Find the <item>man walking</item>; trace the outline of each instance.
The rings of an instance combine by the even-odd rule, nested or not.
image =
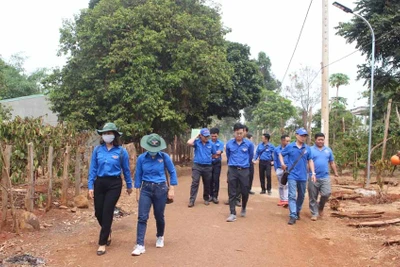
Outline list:
[[[223,152],[224,148],[224,144],[219,138],[218,140],[219,133],[219,129],[217,128],[212,128],[210,131],[211,136],[211,140],[214,145],[216,150],[216,154],[214,156],[213,154],[212,163],[212,176],[210,186],[210,199],[213,203],[218,204],[219,202],[218,198],[220,182],[221,164],[221,155]]]
[[[309,146],[305,144],[308,134],[304,128],[300,128],[296,130],[296,141],[289,144],[279,153],[279,157],[282,169],[284,170],[289,169],[290,173],[288,177],[288,191],[290,218],[288,224],[292,225],[296,223],[296,220],[300,220],[300,213],[304,200],[307,181],[307,165],[311,171],[311,179],[314,183],[316,179],[315,172],[314,163],[313,163],[311,150]],[[284,161],[284,157],[287,157],[287,167]]]
[[[259,164],[259,173],[261,188],[260,194],[266,194],[266,190],[268,193],[268,195],[271,195],[271,167],[274,163],[273,158],[273,153],[275,148],[269,141],[271,136],[267,133],[264,133],[262,137],[262,141],[257,147],[253,160],[254,164],[258,160],[256,159],[260,159]],[[267,184],[265,184],[265,176],[267,179]]]
[[[315,166],[316,178],[315,182],[310,180],[308,183],[309,205],[312,217],[311,218],[312,221],[316,221],[318,217],[323,215],[323,211],[325,204],[329,198],[331,191],[331,182],[329,176],[329,164],[334,172],[335,177],[338,177],[337,169],[335,164],[332,150],[324,145],[325,135],[322,133],[316,133],[315,136],[315,144],[311,147],[312,157]],[[318,195],[320,195],[320,199],[318,203]]]
[[[250,162],[254,153],[254,144],[244,137],[244,126],[240,123],[236,123],[233,128],[235,137],[227,142],[226,148],[226,152],[228,164],[228,190],[229,198],[230,214],[226,221],[228,222],[232,222],[236,221],[236,208],[235,210],[237,191],[237,185],[239,182],[242,198],[242,204],[241,217],[246,217],[246,208],[249,195],[249,172]]]
[[[194,147],[194,157],[192,171],[192,181],[190,193],[190,197],[188,207],[193,207],[197,196],[199,186],[200,178],[202,176],[203,186],[203,197],[205,205],[209,205],[210,195],[210,186],[212,171],[212,155],[216,154],[216,150],[215,147],[209,138],[210,136],[210,131],[206,128],[202,128],[198,136],[192,138],[187,141],[187,145]]]
[[[286,134],[281,136],[281,144],[275,148],[274,153],[274,166],[279,185],[279,197],[280,199],[277,205],[280,206],[287,207],[288,205],[288,189],[287,185],[288,184],[284,185],[281,183],[281,179],[283,175],[284,172],[282,168],[281,169],[281,164],[279,158],[279,153],[288,145],[290,141],[290,137]],[[286,165],[287,163],[287,157],[284,157],[284,161]]]

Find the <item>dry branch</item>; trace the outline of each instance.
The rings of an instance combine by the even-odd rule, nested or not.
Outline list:
[[[376,221],[368,222],[352,223],[348,224],[348,226],[363,227],[375,227],[386,226],[392,224],[400,223],[400,218],[396,218],[396,219],[387,220],[383,221]]]
[[[332,199],[346,200],[350,200],[359,198],[363,197],[359,194],[342,194],[344,195],[340,195],[332,197]]]
[[[392,240],[388,240],[383,243],[384,246],[388,246],[396,244],[400,244],[400,239],[390,239]]]
[[[331,215],[332,217],[347,218],[353,219],[370,218],[378,218],[382,217],[382,214],[356,214],[342,213],[332,212]]]

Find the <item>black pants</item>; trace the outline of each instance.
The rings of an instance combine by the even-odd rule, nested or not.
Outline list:
[[[212,175],[210,185],[210,196],[218,199],[219,190],[220,184],[221,163],[221,161],[218,162],[214,164],[212,164]]]
[[[190,202],[195,202],[197,195],[200,181],[200,177],[202,178],[204,191],[203,192],[203,198],[205,201],[209,201],[210,197],[210,187],[212,172],[212,166],[210,165],[202,165],[194,163],[192,169],[192,181],[190,195]]]
[[[254,177],[254,164],[252,163],[250,163],[250,167],[249,182],[249,191],[251,191],[252,187],[252,185]]]
[[[268,192],[271,191],[271,161],[268,161],[260,160],[259,168],[260,182],[262,191],[266,191],[267,190]],[[267,187],[265,184],[265,176],[267,179]]]
[[[236,215],[236,209],[235,211],[237,196],[237,189],[238,183],[240,188],[242,199],[242,209],[245,210],[247,205],[247,203],[249,196],[249,168],[244,169],[240,169],[240,170],[234,167],[229,167],[228,176],[228,189],[229,199],[230,213]]]
[[[95,180],[94,187],[94,195],[95,215],[98,221],[101,228],[98,245],[106,245],[108,238],[110,234],[114,211],[117,202],[120,196],[122,188],[122,179],[119,177],[99,177]]]

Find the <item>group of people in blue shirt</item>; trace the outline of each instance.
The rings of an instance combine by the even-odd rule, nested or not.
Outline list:
[[[261,190],[260,194],[266,194],[271,195],[272,184],[271,179],[271,170],[273,165],[279,184],[279,199],[278,206],[289,207],[289,225],[294,225],[300,216],[307,186],[310,200],[309,205],[311,213],[311,220],[315,221],[318,217],[322,215],[325,204],[331,193],[329,174],[330,165],[336,177],[338,175],[332,151],[329,147],[324,146],[325,137],[323,133],[316,133],[314,143],[311,147],[306,144],[308,133],[304,128],[297,129],[295,133],[296,140],[291,143],[288,135],[281,135],[281,144],[276,147],[270,143],[270,136],[267,132],[263,134],[261,143],[255,148],[253,142],[246,137],[246,126],[237,122],[233,127],[234,137],[227,142],[225,147],[228,169],[227,176],[230,214],[226,220],[233,223],[237,218],[236,209],[239,194],[242,199],[240,216],[245,217],[249,194],[255,193],[251,191],[252,177],[251,170],[254,164],[259,163],[259,170]],[[221,156],[224,151],[224,144],[218,137],[219,132],[217,128],[208,129],[202,128],[199,135],[188,140],[187,144],[194,147],[194,157],[192,171],[192,182],[188,207],[194,207],[201,178],[204,186],[203,196],[204,204],[208,206],[210,202],[218,203],[219,178],[221,171]],[[288,171],[287,183],[283,184],[281,181],[284,173]]]
[[[239,195],[242,199],[240,217],[246,217],[246,210],[249,194],[255,194],[251,191],[253,164],[259,162],[261,194],[271,194],[271,167],[274,166],[279,183],[279,206],[289,207],[289,225],[293,225],[299,220],[307,185],[310,200],[309,205],[313,221],[323,214],[324,206],[331,193],[329,174],[329,165],[333,169],[335,176],[338,176],[332,150],[324,145],[325,136],[322,132],[315,135],[315,144],[311,147],[305,144],[308,133],[302,128],[295,130],[296,141],[291,143],[288,135],[281,135],[281,144],[275,148],[269,141],[271,135],[263,134],[261,143],[255,148],[247,133],[247,126],[237,122],[233,127],[234,137],[225,144],[218,138],[220,130],[203,128],[198,135],[188,140],[187,144],[194,147],[194,157],[192,171],[192,182],[188,207],[194,207],[201,178],[204,186],[203,196],[204,204],[219,203],[218,199],[221,169],[221,156],[225,150],[228,168],[227,177],[229,201],[229,215],[225,221],[232,222],[237,220],[236,208]],[[97,255],[105,255],[107,246],[111,245],[111,228],[114,210],[122,190],[122,172],[126,185],[126,192],[130,195],[135,187],[138,204],[138,215],[136,244],[131,254],[137,257],[145,252],[144,239],[151,206],[153,206],[157,229],[156,240],[156,247],[160,248],[164,247],[164,239],[165,221],[164,214],[166,203],[174,200],[174,187],[178,182],[175,167],[169,155],[161,151],[167,147],[164,139],[157,134],[146,135],[141,140],[140,145],[146,151],[137,158],[134,185],[131,178],[128,152],[121,146],[120,133],[114,123],[106,123],[102,129],[97,131],[101,136],[100,145],[93,150],[88,177],[88,192],[90,197],[94,199],[95,215],[101,228],[99,236]],[[289,172],[287,184],[282,184],[281,180],[285,172]]]

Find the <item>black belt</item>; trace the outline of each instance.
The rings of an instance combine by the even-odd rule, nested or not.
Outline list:
[[[272,160],[260,160],[260,162],[272,162]]]
[[[119,179],[122,177],[118,176],[101,176],[103,177],[98,176],[97,178],[101,178],[112,179]]]
[[[229,166],[229,167],[239,170],[244,170],[249,168],[250,167],[246,167],[234,166]]]
[[[213,162],[212,165],[217,165],[221,164],[221,161],[215,161],[217,162]]]
[[[212,165],[210,164],[204,164],[194,163],[197,165],[201,167],[209,167]]]

